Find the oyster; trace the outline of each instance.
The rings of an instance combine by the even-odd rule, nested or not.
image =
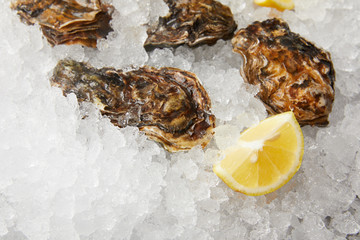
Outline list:
[[[201,44],[214,44],[219,39],[230,39],[237,27],[230,8],[214,0],[183,0],[179,1],[175,0],[164,0],[169,7],[170,12],[167,16],[159,18],[158,25],[150,27],[147,32],[148,37],[144,45],[146,49],[151,49],[155,47],[172,47],[184,44],[187,44],[192,47]]]
[[[243,67],[240,72],[246,82],[255,85],[259,85],[260,90],[257,96],[262,100],[270,113],[274,114],[292,110],[301,125],[306,124],[324,126],[328,124],[328,116],[331,111],[334,98],[334,91],[335,73],[329,53],[317,47],[298,35],[290,31],[288,24],[282,20],[274,18],[261,22],[255,22],[247,27],[238,31],[232,40],[233,50],[241,54],[244,59]]]
[[[17,0],[11,4],[11,8],[17,11],[22,21],[28,24],[33,24],[37,23],[41,26],[42,32],[52,46],[59,44],[80,44],[89,47],[96,48],[97,38],[105,38],[112,29],[109,24],[111,17],[112,8],[113,7],[101,4],[100,0],[89,0],[85,1],[79,0]]]
[[[211,102],[205,90],[193,73],[173,68],[165,68],[157,69],[147,66],[128,72],[111,68],[96,69],[84,63],[68,60],[62,60],[56,65],[51,81],[52,86],[60,87],[65,95],[75,93],[79,102],[85,101],[95,103],[103,115],[108,116],[112,123],[119,127],[136,126],[150,138],[162,144],[164,148],[171,152],[182,150],[188,150],[197,145],[206,146],[212,137],[215,124],[215,117],[210,113]]]

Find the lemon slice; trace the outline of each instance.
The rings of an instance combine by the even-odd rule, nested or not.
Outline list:
[[[267,7],[275,8],[280,11],[283,11],[287,9],[289,10],[294,9],[294,4],[293,0],[254,0],[254,3],[260,6]]]
[[[276,190],[288,182],[299,169],[302,161],[304,143],[301,129],[293,113],[290,111],[273,116],[261,121],[258,125],[251,127],[242,133],[236,145],[230,147],[224,151],[224,158],[218,163],[214,165],[213,170],[229,187],[236,191],[253,196],[266,194]]]

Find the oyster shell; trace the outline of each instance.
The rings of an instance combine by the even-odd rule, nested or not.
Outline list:
[[[146,49],[151,49],[157,47],[172,47],[184,44],[186,44],[192,47],[201,44],[214,44],[219,39],[230,39],[237,27],[231,11],[229,7],[223,5],[219,2],[214,0],[183,0],[179,1],[175,0],[164,0],[169,7],[170,12],[167,16],[159,18],[158,25],[150,27],[147,32],[148,37],[144,45]]]
[[[136,126],[150,138],[162,144],[164,148],[171,152],[183,150],[188,150],[197,145],[206,146],[212,137],[215,124],[215,116],[210,113],[211,102],[205,90],[193,73],[174,68],[165,68],[157,69],[147,66],[128,72],[111,68],[96,69],[84,63],[68,60],[62,60],[56,65],[51,81],[52,86],[60,87],[65,95],[75,93],[79,102],[85,101],[95,103],[103,115],[108,116],[112,123],[119,127]]]
[[[329,53],[317,47],[297,34],[290,31],[288,24],[282,20],[274,18],[261,22],[255,22],[247,27],[238,31],[232,40],[233,50],[241,54],[244,59],[243,68],[241,68],[241,74],[247,83],[260,86],[260,90],[257,96],[262,100],[270,113],[274,114],[292,110],[301,125],[309,124],[323,126],[328,124],[328,116],[331,111],[334,98],[334,91],[335,73]]]
[[[101,4],[100,0],[88,0],[86,1],[76,0],[18,0],[11,3],[11,8],[17,11],[22,21],[28,24],[33,24],[37,23],[41,26],[42,32],[52,46],[60,44],[80,44],[89,47],[96,48],[97,38],[105,38],[112,29],[109,24],[111,17],[112,7]]]

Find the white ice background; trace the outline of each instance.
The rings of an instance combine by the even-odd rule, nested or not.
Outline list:
[[[194,49],[183,46],[176,49],[158,49],[148,54],[141,46],[146,38],[147,24],[166,14],[168,10],[162,0],[113,0],[115,11],[112,23],[114,30],[106,40],[99,41],[97,50],[75,46],[62,46],[50,47],[37,26],[28,26],[20,22],[16,12],[10,10],[8,0],[0,0],[0,240],[45,240],[172,239],[295,239],[360,239],[360,100],[360,0],[295,0],[296,9],[278,14],[288,22],[291,29],[331,53],[336,72],[336,96],[328,128],[304,127],[305,153],[301,169],[287,185],[275,192],[264,196],[250,197],[231,191],[212,171],[212,165],[216,160],[217,152],[232,143],[243,129],[265,118],[266,112],[261,102],[253,97],[257,89],[245,84],[239,73],[242,61],[240,55],[232,52],[230,41],[219,41],[215,46],[204,46]],[[88,62],[97,67],[129,68],[146,64],[153,66],[172,66],[195,72],[212,98],[212,109],[217,118],[216,135],[206,149],[196,148],[188,152],[169,154],[155,142],[149,140],[136,128],[129,127],[122,129],[115,127],[90,104],[79,106],[74,95],[64,97],[59,89],[50,87],[49,78],[57,61],[66,57]],[[249,0],[221,0],[233,11],[239,29],[256,20],[263,20],[269,17],[270,9],[257,7]],[[89,117],[81,118],[85,113]]]

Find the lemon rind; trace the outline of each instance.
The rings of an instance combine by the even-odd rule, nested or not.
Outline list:
[[[286,123],[290,123],[295,130],[298,145],[300,150],[294,153],[294,158],[297,162],[294,162],[293,166],[288,172],[288,174],[282,175],[279,180],[272,184],[267,186],[261,187],[252,188],[246,187],[240,184],[225,170],[221,166],[221,161],[214,165],[213,170],[219,178],[229,186],[232,190],[251,196],[257,196],[267,194],[277,190],[286,184],[296,173],[299,169],[301,165],[304,151],[304,146],[303,135],[300,127],[295,117],[292,112],[287,112],[282,114],[276,115],[268,118],[259,123],[260,125],[264,122],[270,121],[274,118],[284,118],[284,120],[273,132],[277,131],[281,126]],[[242,133],[245,134],[251,127]]]
[[[291,10],[295,8],[295,5],[293,1],[292,1],[289,3],[280,3],[268,0],[254,0],[254,3],[260,6],[265,7],[269,7],[274,8],[280,11],[289,10]]]

